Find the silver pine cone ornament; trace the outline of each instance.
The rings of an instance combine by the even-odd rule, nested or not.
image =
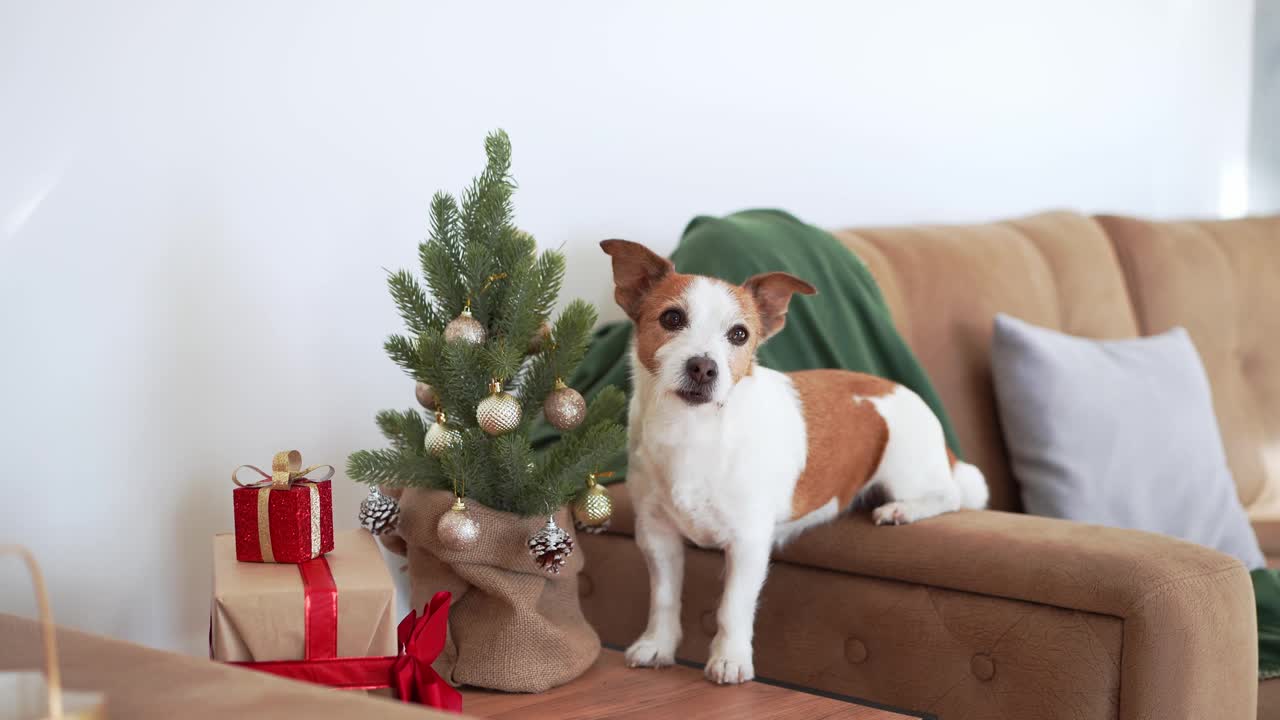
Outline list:
[[[613,508],[612,499],[607,488],[596,481],[600,477],[611,477],[613,473],[593,473],[588,476],[587,485],[583,492],[575,499],[571,508],[577,530],[595,534],[606,530],[611,519]]]
[[[487,337],[487,332],[483,324],[474,318],[468,304],[458,317],[449,322],[444,331],[444,337],[447,342],[462,342],[474,345],[479,345],[484,343]]]
[[[360,525],[374,535],[381,535],[396,529],[400,513],[400,506],[396,500],[381,493],[378,487],[371,487],[369,494],[360,504],[358,516]]]
[[[544,413],[549,423],[559,430],[566,431],[571,430],[579,426],[585,417],[587,406],[584,398],[579,392],[567,386],[562,379],[557,377],[553,391],[549,393],[544,403]]]
[[[436,411],[436,421],[428,430],[425,437],[425,449],[433,456],[439,458],[450,448],[461,442],[461,434],[458,430],[447,425],[447,417],[443,411]]]
[[[495,379],[489,383],[490,395],[479,402],[476,411],[477,424],[488,434],[492,436],[497,436],[505,434],[518,428],[521,418],[521,410],[519,401],[512,395],[502,390],[502,381]]]
[[[573,538],[555,523],[554,517],[548,517],[546,525],[529,539],[528,544],[529,552],[541,569],[550,574],[558,574],[566,563],[574,548]]]
[[[474,545],[480,539],[480,525],[470,516],[464,501],[461,497],[456,497],[454,505],[439,519],[437,526],[437,536],[441,543],[449,550],[458,551],[464,550]]]

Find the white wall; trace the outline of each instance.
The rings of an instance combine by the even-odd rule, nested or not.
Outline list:
[[[412,265],[433,190],[458,190],[482,166],[482,135],[501,125],[514,139],[519,221],[546,246],[565,245],[571,263],[566,292],[598,302],[609,319],[607,267],[594,242],[619,235],[670,250],[691,215],[777,205],[822,225],[978,220],[1056,206],[1173,216],[1236,210],[1246,149],[1252,2],[864,2],[538,3],[146,2],[7,2],[0,4],[0,541],[21,540],[37,549],[49,574],[60,622],[194,654],[205,648],[210,534],[230,529],[230,468],[297,446],[308,461],[342,463],[351,450],[381,444],[371,418],[378,408],[412,406],[411,385],[383,355],[380,341],[399,324],[384,287],[384,269]],[[350,526],[361,491],[340,474],[335,498],[340,526]],[[29,610],[13,566],[0,581],[0,609]]]
[[[1255,5],[1253,49],[1253,62],[1249,152],[1248,156],[1250,207],[1252,213],[1280,213],[1280,2],[1263,2]]]

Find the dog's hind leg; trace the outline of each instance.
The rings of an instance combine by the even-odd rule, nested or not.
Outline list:
[[[889,438],[879,465],[870,483],[887,496],[888,501],[871,511],[875,524],[905,524],[960,509],[964,498],[961,486],[953,475],[941,425],[929,407],[918,395],[904,387],[899,387],[892,393],[883,397],[869,399],[886,422]]]
[[[877,525],[898,525],[910,523],[959,509],[958,492],[956,497],[942,494],[933,494],[908,500],[900,500],[887,503],[874,509],[872,513],[874,521]]]
[[[626,650],[625,658],[629,667],[658,667],[672,665],[676,648],[681,639],[680,608],[684,566],[684,544],[679,531],[666,519],[641,510],[636,517],[635,538],[648,567],[650,586],[650,604],[647,630]]]

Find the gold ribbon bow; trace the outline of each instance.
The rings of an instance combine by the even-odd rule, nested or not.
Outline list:
[[[232,479],[237,486],[248,488],[263,488],[268,486],[274,490],[287,490],[295,483],[303,481],[314,482],[322,482],[331,478],[336,471],[333,465],[314,465],[303,469],[301,452],[294,450],[277,452],[273,458],[271,475],[256,466],[250,465],[242,465],[233,470]],[[246,468],[257,472],[265,480],[244,484],[238,478],[239,471]],[[321,468],[328,468],[327,474],[319,478],[306,478],[308,474]]]

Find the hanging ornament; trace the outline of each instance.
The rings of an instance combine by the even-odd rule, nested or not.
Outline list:
[[[487,340],[487,332],[485,326],[474,318],[471,311],[472,296],[468,295],[463,309],[459,316],[449,322],[444,331],[445,342],[462,342],[474,345],[481,345]],[[509,277],[504,273],[497,273],[489,276],[480,290],[480,294],[486,293],[495,281]]]
[[[476,411],[477,422],[482,429],[491,436],[497,436],[513,431],[519,426],[521,418],[521,410],[519,401],[513,396],[503,390],[501,381],[497,379],[492,379],[489,385],[490,395],[479,402]]]
[[[437,525],[437,536],[440,541],[447,549],[455,551],[465,550],[478,542],[480,535],[480,528],[477,522],[470,516],[462,496],[456,496],[455,502],[448,512],[442,515]]]
[[[548,421],[556,428],[563,431],[571,430],[581,425],[586,413],[586,402],[580,393],[566,385],[561,378],[557,377],[555,383],[553,391],[549,394],[544,402],[544,413]]]
[[[434,457],[441,457],[449,448],[458,444],[461,440],[461,433],[456,429],[447,426],[447,419],[445,413],[439,409],[436,414],[436,421],[428,430],[425,437],[425,449]]]
[[[444,337],[447,342],[462,342],[474,345],[479,345],[485,342],[487,335],[485,327],[472,316],[469,299],[460,315],[448,323],[444,332]]]
[[[564,530],[557,526],[553,516],[549,516],[545,526],[531,537],[528,542],[529,551],[540,568],[548,573],[558,574],[567,561],[568,556],[573,552],[574,546],[573,538]]]
[[[605,473],[592,473],[588,475],[586,488],[572,503],[572,512],[577,530],[594,534],[602,532],[607,528],[612,515],[613,503],[607,488],[597,482],[597,478],[614,476],[612,472]]]
[[[552,329],[549,321],[544,321],[531,339],[527,349],[526,354],[530,355],[539,353],[545,345],[551,334]]]
[[[381,493],[378,487],[370,487],[369,495],[360,503],[358,517],[360,525],[374,535],[382,535],[395,529],[398,523],[401,508],[396,500]]]
[[[429,384],[421,382],[417,382],[415,388],[415,394],[418,402],[425,408],[429,410],[436,410],[436,401],[434,389]]]

